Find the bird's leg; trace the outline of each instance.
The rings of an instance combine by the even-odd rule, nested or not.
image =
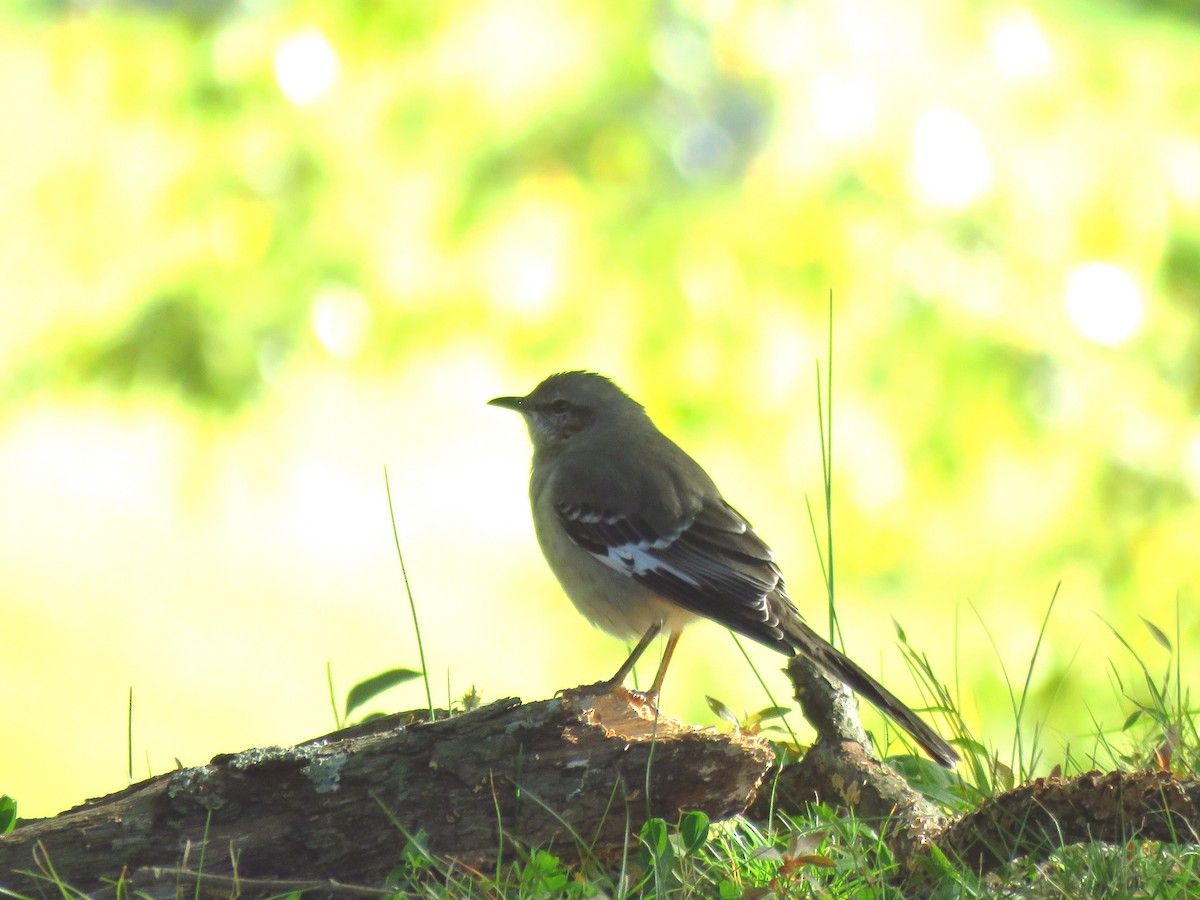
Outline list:
[[[656,622],[647,631],[634,648],[630,655],[614,676],[605,683],[614,689],[621,687],[638,660],[662,629],[662,622]]]
[[[658,700],[667,669],[682,633],[682,630],[674,630],[669,635],[660,664],[648,695],[657,706]]]

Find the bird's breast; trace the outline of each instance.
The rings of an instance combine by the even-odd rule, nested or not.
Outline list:
[[[548,506],[534,516],[535,534],[547,563],[566,594],[581,614],[594,625],[615,636],[625,639],[640,638],[653,624],[660,623],[670,632],[681,628],[696,617],[693,613],[663,598],[624,572],[605,563],[573,541],[560,524],[553,509]],[[535,496],[534,503],[536,508],[539,499]]]

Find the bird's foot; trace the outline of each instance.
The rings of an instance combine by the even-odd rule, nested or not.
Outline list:
[[[556,692],[556,696],[571,694],[583,695],[592,694],[610,693],[629,703],[632,707],[642,710],[648,710],[657,716],[659,710],[659,696],[657,692],[651,691],[641,691],[628,688],[621,683],[609,679],[573,688],[562,689]]]
[[[623,684],[608,682],[607,686],[611,692],[627,700],[632,706],[644,709],[648,709],[657,715],[659,711],[659,693],[654,691],[643,691],[627,688]]]

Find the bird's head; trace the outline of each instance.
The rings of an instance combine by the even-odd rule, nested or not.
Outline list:
[[[568,371],[549,376],[527,395],[522,397],[500,397],[490,400],[488,404],[520,412],[527,424],[536,456],[556,455],[578,437],[618,422],[630,415],[644,416],[643,408],[606,377],[589,371]]]

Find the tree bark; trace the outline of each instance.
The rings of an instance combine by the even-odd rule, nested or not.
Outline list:
[[[466,868],[494,871],[498,858],[516,859],[525,847],[547,848],[566,860],[618,858],[648,816],[674,820],[681,810],[704,810],[714,821],[736,815],[746,808],[774,756],[760,740],[692,728],[659,716],[637,696],[593,685],[526,705],[509,698],[452,718],[422,723],[412,714],[393,715],[293,747],[259,749],[217,756],[210,764],[158,776],[50,819],[27,823],[0,839],[0,884],[26,893],[47,888],[50,868],[63,883],[99,896],[116,893],[110,882],[121,877],[153,896],[175,896],[179,881],[202,871],[219,891],[222,878],[323,886],[322,893],[371,892],[400,861],[407,842],[422,832],[428,853]]]

